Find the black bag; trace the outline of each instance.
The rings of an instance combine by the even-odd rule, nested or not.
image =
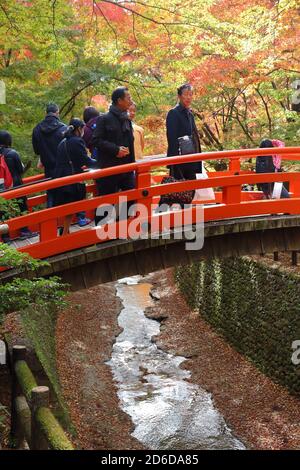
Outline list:
[[[185,135],[181,137],[178,138],[179,150],[179,154],[182,155],[187,155],[196,153],[197,151],[193,135],[193,125],[191,119],[190,113],[188,111],[188,118],[190,126],[190,135]]]
[[[272,173],[276,170],[274,165],[272,156],[258,156],[256,159],[256,173]]]
[[[196,147],[194,141],[193,136],[186,136],[188,135],[181,137],[178,138],[179,147],[179,151],[180,155],[187,155],[196,153]]]
[[[165,204],[167,205],[178,204],[182,207],[185,205],[190,205],[194,197],[195,191],[193,190],[188,190],[186,191],[170,193],[161,196],[159,204],[159,206]],[[162,179],[161,184],[165,184],[182,181],[186,181],[183,179],[179,179],[181,180],[176,179],[172,176],[166,176]]]
[[[272,173],[276,171],[275,165],[274,165],[272,156],[258,156],[256,159],[256,173],[260,174],[263,173]],[[274,186],[274,183],[258,183],[257,186],[260,191],[263,191],[268,198],[271,198]]]

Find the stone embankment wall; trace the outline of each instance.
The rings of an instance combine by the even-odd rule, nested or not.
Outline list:
[[[300,276],[286,271],[259,263],[248,258],[231,258],[222,260],[216,260],[180,267],[175,272],[176,281],[188,303],[192,307],[239,351],[255,364],[262,372],[269,376],[275,381],[282,384],[288,388],[290,392],[299,396],[300,390],[300,366],[293,363],[292,358],[293,352],[292,345],[296,340],[300,340]]]

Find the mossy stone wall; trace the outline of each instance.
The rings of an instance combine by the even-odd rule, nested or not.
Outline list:
[[[300,276],[293,274],[258,263],[248,258],[228,258],[230,259],[207,261],[175,269],[175,279],[191,308],[199,310],[200,315],[204,318],[236,348],[254,363],[264,373],[279,383],[283,384],[293,393],[299,395],[300,391],[300,366],[294,365],[292,361],[292,343],[296,340],[300,340]]]
[[[71,423],[68,409],[62,394],[57,368],[56,359],[56,345],[55,338],[56,324],[58,312],[54,306],[37,305],[33,308],[27,308],[22,312],[21,319],[26,335],[30,340],[34,348],[36,354],[48,378],[57,399],[59,406],[54,411],[55,414],[70,432],[75,431]]]

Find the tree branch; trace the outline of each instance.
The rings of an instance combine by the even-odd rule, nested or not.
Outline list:
[[[121,3],[116,3],[115,1],[111,0],[100,0],[104,3],[112,4],[113,5],[129,12],[146,20],[162,26],[166,25],[173,26],[186,26],[186,23],[182,22],[169,22],[159,21],[151,17],[144,15],[129,7],[128,8],[128,3],[124,4],[123,2]]]
[[[61,107],[60,111],[62,114],[63,119],[69,112],[70,111],[68,107],[71,103],[73,108],[74,106],[75,100],[77,96],[79,96],[82,92],[83,91],[93,85],[96,81],[97,80],[92,80],[75,92],[73,94],[67,102]],[[65,113],[62,113],[65,108],[67,108],[67,110]]]
[[[59,43],[58,36],[57,36],[55,24],[56,24],[56,6],[57,0],[53,0],[52,3],[52,29],[54,37],[55,37],[56,45],[57,49],[59,47]]]
[[[100,6],[96,1],[93,1],[93,5],[97,6],[96,7],[100,12],[106,23],[113,33],[115,37],[116,45],[116,49],[118,49],[118,37],[117,33],[115,29],[111,24],[105,15]],[[111,3],[113,3],[112,1]]]
[[[265,108],[266,113],[268,121],[268,125],[270,134],[272,134],[272,122],[269,110],[268,105],[266,101],[263,96],[258,87],[255,89],[257,93],[260,97],[262,101]]]

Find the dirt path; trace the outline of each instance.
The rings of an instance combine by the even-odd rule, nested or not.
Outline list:
[[[116,295],[114,284],[104,284],[91,289],[81,291],[71,294],[72,307],[60,314],[57,326],[57,361],[59,374],[64,396],[69,406],[72,420],[77,430],[77,446],[86,449],[138,449],[142,448],[141,444],[129,435],[133,429],[130,418],[119,408],[116,388],[113,381],[110,369],[105,363],[110,357],[115,337],[121,332],[116,322],[122,306]]]
[[[154,308],[147,311],[149,317],[162,319],[161,333],[156,339],[159,347],[173,354],[181,355],[191,359],[184,363],[186,368],[192,372],[191,381],[211,392],[216,406],[223,415],[227,423],[239,439],[243,441],[248,448],[263,449],[300,449],[300,400],[292,396],[281,386],[274,383],[257,370],[255,366],[238,353],[203,320],[196,312],[192,312],[174,285],[172,271],[154,274],[151,281],[154,286],[154,294],[159,298]]]

